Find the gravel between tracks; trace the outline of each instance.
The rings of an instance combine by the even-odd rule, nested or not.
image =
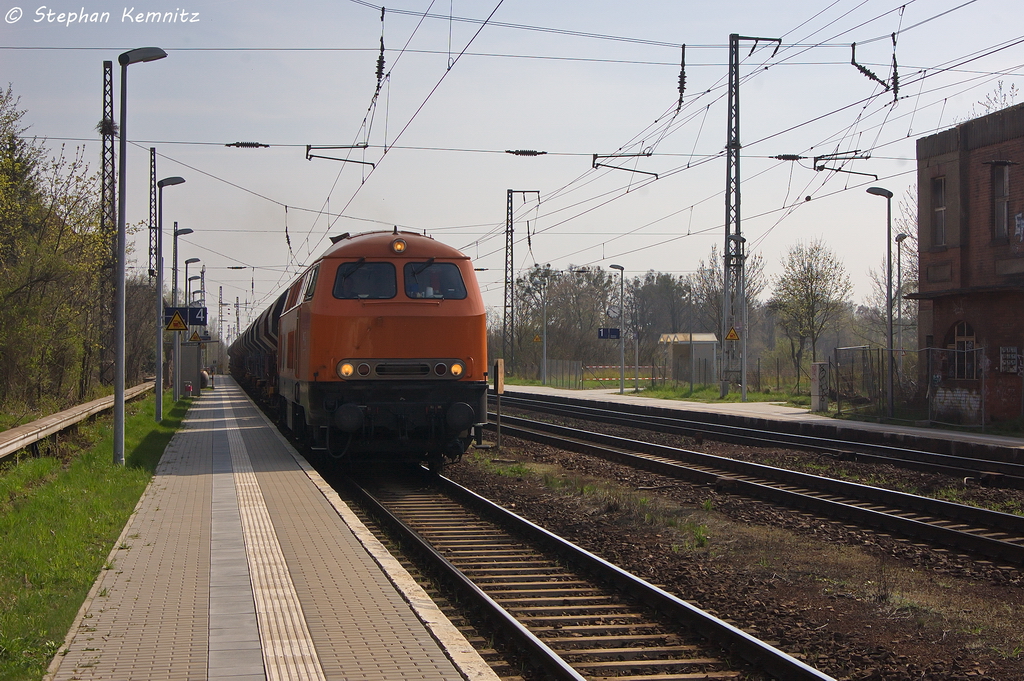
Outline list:
[[[1019,570],[917,545],[700,486],[692,485],[591,457],[506,437],[501,452],[477,453],[447,470],[450,477],[617,564],[726,619],[840,679],[942,681],[963,679],[1024,680],[1024,578]],[[963,502],[1013,506],[1024,502],[1020,492],[966,486],[960,481],[880,465],[840,463],[812,454],[737,446],[647,434],[645,438],[725,456],[802,469],[830,467],[877,485],[924,490],[962,487]],[[608,432],[639,438],[639,430],[601,428]]]

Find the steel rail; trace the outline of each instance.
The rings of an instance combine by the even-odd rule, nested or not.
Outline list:
[[[503,406],[539,411],[549,414],[687,436],[697,436],[737,444],[756,446],[780,446],[820,452],[841,460],[890,464],[905,468],[962,477],[976,477],[985,484],[1015,489],[1024,489],[1024,465],[1011,462],[966,457],[903,447],[861,442],[839,438],[838,433],[830,437],[824,437],[688,419],[670,415],[657,415],[634,410],[617,403],[607,406],[597,403],[581,404],[582,400],[570,402],[554,401],[534,396],[527,397],[503,395]]]
[[[445,492],[466,504],[477,508],[529,539],[547,547],[601,580],[609,583],[647,605],[702,634],[720,646],[780,679],[792,679],[796,681],[825,680],[831,677],[716,617],[601,558],[446,478],[442,478],[437,482]]]
[[[411,546],[413,550],[426,558],[461,595],[479,607],[491,624],[508,636],[520,649],[528,652],[531,660],[553,679],[573,681],[586,681],[573,668],[475,584],[429,543],[365,489],[351,479],[347,479],[346,483],[351,492],[392,531]]]
[[[625,571],[597,556],[446,478],[438,477],[433,480],[444,494],[488,517],[529,541],[540,545],[588,573],[712,641],[719,646],[779,679],[798,681],[835,681],[831,677],[679,598]],[[411,542],[468,595],[479,600],[478,606],[486,608],[489,617],[500,624],[533,654],[541,656],[536,658],[553,678],[584,679],[537,637],[531,633],[466,577],[456,567],[369,493],[351,482],[355,494],[378,514],[405,540]]]
[[[112,395],[91,401],[51,415],[27,424],[0,432],[0,461],[50,436],[74,425],[89,417],[113,407],[115,397]],[[126,390],[125,399],[131,399],[155,387],[151,383],[144,383]]]
[[[687,479],[700,484],[712,484],[726,490],[835,518],[1019,565],[1024,564],[1024,544],[993,538],[979,533],[997,530],[1024,538],[1024,517],[853,483],[696,452],[502,415],[502,433],[561,447],[581,449],[588,453],[674,477]],[[821,494],[845,497],[869,504],[883,505],[906,512],[927,514],[945,520],[976,525],[976,532],[966,532],[870,508],[811,495],[811,491]],[[787,489],[779,485],[801,488],[806,491]]]

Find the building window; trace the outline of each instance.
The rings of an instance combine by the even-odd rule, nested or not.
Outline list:
[[[937,177],[932,179],[931,185],[932,191],[932,208],[933,212],[932,229],[932,246],[944,246],[946,243],[946,206],[945,187],[946,189],[945,177]]]
[[[978,355],[975,344],[976,340],[973,328],[965,322],[957,322],[952,332],[952,343],[947,336],[947,347],[952,351],[952,361],[947,364],[948,379],[972,380],[979,378]]]
[[[996,240],[1006,240],[1008,236],[1009,212],[1009,164],[993,164],[992,169],[993,180],[992,185],[993,207],[993,235]]]

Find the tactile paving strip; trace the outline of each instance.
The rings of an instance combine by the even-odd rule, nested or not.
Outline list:
[[[231,406],[225,407],[225,421],[228,426],[228,438],[244,538],[250,569],[266,672],[269,681],[286,680],[319,680],[325,678],[302,613],[302,609],[262,493],[240,433]]]

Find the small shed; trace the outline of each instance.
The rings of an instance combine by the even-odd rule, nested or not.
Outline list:
[[[682,382],[692,382],[700,384],[713,383],[717,381],[718,337],[712,333],[693,333],[687,332],[662,334],[659,339],[659,344],[665,347],[665,363],[669,366],[671,380]]]

